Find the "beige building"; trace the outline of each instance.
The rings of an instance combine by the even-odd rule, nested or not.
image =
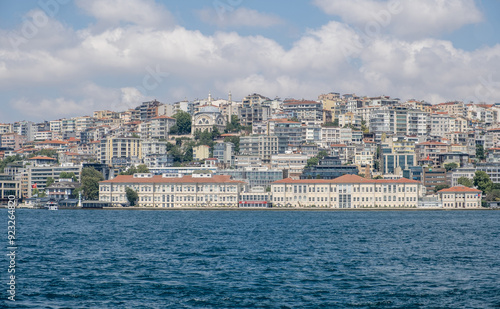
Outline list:
[[[395,180],[380,180],[368,179],[355,175],[345,175],[332,180],[314,179],[306,179],[296,180],[288,178],[271,183],[271,191],[273,195],[273,205],[277,206],[300,207],[350,208],[393,207],[417,207],[419,199],[424,195],[425,190],[421,182],[402,178]]]
[[[444,189],[437,192],[439,194],[441,202],[442,202],[443,208],[477,208],[481,207],[481,199],[482,191],[480,190],[463,186],[455,186],[455,187]]]
[[[127,158],[135,158],[142,159],[142,151],[141,142],[140,138],[136,137],[111,137],[101,140],[100,145],[100,153],[101,163],[112,164],[114,159]]]
[[[193,147],[193,159],[196,160],[203,160],[210,157],[210,147],[206,145],[200,145],[196,147]]]
[[[238,207],[239,197],[246,183],[242,181],[232,180],[230,175],[214,175],[210,173],[201,173],[179,177],[169,177],[168,175],[138,174],[131,175],[120,175],[111,180],[103,181],[99,183],[99,200],[108,202],[114,206],[122,205],[127,203],[126,193],[125,189],[128,187],[136,191],[139,197],[136,205],[140,207]]]

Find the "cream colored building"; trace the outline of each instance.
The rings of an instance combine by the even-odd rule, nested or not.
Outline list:
[[[179,177],[170,177],[167,175],[155,175],[148,173],[143,174],[138,173],[133,175],[120,175],[111,180],[103,181],[99,183],[99,200],[109,202],[114,206],[122,205],[127,203],[126,193],[125,189],[128,187],[136,191],[139,198],[136,205],[140,207],[238,207],[240,191],[241,193],[246,183],[242,181],[232,180],[230,175],[214,175],[210,173],[201,173]]]
[[[480,190],[463,186],[454,186],[454,187],[441,190],[437,192],[439,195],[442,202],[443,208],[477,208],[481,207],[481,199],[482,191]]]
[[[271,190],[273,197],[273,206],[304,207],[345,208],[398,207],[396,208],[408,207],[417,207],[419,199],[425,194],[425,189],[421,182],[402,178],[395,180],[381,180],[368,179],[355,175],[344,175],[333,180],[313,179],[304,179],[296,180],[289,178],[277,181],[271,184]]]
[[[193,159],[196,160],[203,160],[210,157],[210,147],[206,145],[198,145],[200,146],[193,147]]]

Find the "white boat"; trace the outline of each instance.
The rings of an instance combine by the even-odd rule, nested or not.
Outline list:
[[[50,201],[46,203],[46,208],[49,210],[58,210],[58,203],[53,201]]]

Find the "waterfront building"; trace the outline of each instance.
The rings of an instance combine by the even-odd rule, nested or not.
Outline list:
[[[51,184],[45,188],[45,192],[47,196],[51,199],[58,200],[63,200],[73,198],[79,198],[74,193],[75,189],[82,187],[80,183],[67,180],[61,181],[61,178],[60,181]]]
[[[21,191],[20,180],[15,178],[15,176],[6,174],[0,174],[0,203],[4,204],[8,203],[8,197],[10,196],[14,196],[18,200],[21,196]]]
[[[32,189],[36,188],[41,192],[45,190],[46,186],[47,178],[51,177],[53,179],[58,182],[59,176],[62,172],[70,173],[74,173],[79,183],[82,167],[81,165],[66,164],[62,166],[32,166],[28,165],[23,173],[21,178],[22,184],[21,188],[23,197],[32,197]]]
[[[273,206],[300,207],[355,208],[380,207],[417,207],[419,198],[423,196],[425,190],[420,182],[403,178],[395,180],[380,180],[368,179],[355,175],[345,175],[334,179],[304,179],[296,180],[289,178],[277,181],[271,184],[271,190],[273,197]]]
[[[442,202],[443,208],[477,208],[481,207],[481,199],[482,191],[480,190],[463,186],[454,186],[454,187],[443,189],[437,192],[439,195]]]
[[[138,196],[137,206],[142,207],[238,207],[239,195],[243,190],[245,182],[231,179],[229,175],[215,175],[201,172],[190,175],[179,177],[178,176],[172,177],[168,175],[155,175],[148,173],[142,174],[138,173],[133,175],[120,175],[111,180],[103,181],[99,183],[99,200],[103,202],[109,202],[113,206],[127,205],[128,201],[126,197],[126,188],[130,188],[137,192]]]

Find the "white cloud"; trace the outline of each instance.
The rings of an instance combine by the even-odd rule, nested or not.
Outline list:
[[[173,15],[163,6],[156,3],[152,0],[108,0],[104,1],[98,0],[79,0],[76,4],[92,16],[96,18],[101,24],[108,26],[112,25],[114,26],[118,25],[122,22],[131,23],[147,27],[153,27],[160,28],[173,26],[175,22]]]
[[[448,41],[427,38],[412,41],[388,35],[374,37],[370,40],[360,41],[360,34],[352,27],[343,23],[332,21],[317,29],[310,29],[287,50],[272,39],[261,36],[243,36],[235,32],[222,31],[207,35],[180,27],[158,29],[136,25],[114,25],[97,32],[89,28],[76,32],[52,20],[50,24],[56,29],[44,45],[42,38],[29,40],[17,51],[12,49],[8,40],[0,36],[0,91],[9,98],[3,102],[13,102],[21,118],[44,119],[91,114],[94,109],[125,110],[153,98],[166,103],[205,96],[211,89],[213,96],[225,96],[230,89],[235,100],[255,91],[270,97],[276,96],[315,99],[319,94],[331,91],[352,92],[362,95],[378,95],[383,94],[405,98],[426,99],[433,103],[456,99],[472,99],[476,101],[496,102],[500,96],[500,76],[494,72],[500,72],[500,46],[486,47],[470,52],[457,49]],[[152,87],[144,87],[145,78]],[[73,39],[64,41],[72,33]]]
[[[314,0],[315,4],[328,14],[338,16],[346,23],[353,26],[363,33],[370,34],[390,33],[399,37],[409,39],[416,39],[428,37],[438,37],[444,33],[449,33],[460,28],[465,25],[481,22],[483,18],[482,14],[475,4],[473,0],[421,0],[417,1],[409,0],[391,0],[387,1],[365,0]]]
[[[285,23],[280,17],[274,15],[262,13],[255,10],[242,7],[236,9],[226,10],[227,9],[222,10],[214,6],[214,8],[208,8],[198,11],[198,15],[202,21],[208,24],[215,25],[221,28],[246,27],[256,27],[265,28]]]

